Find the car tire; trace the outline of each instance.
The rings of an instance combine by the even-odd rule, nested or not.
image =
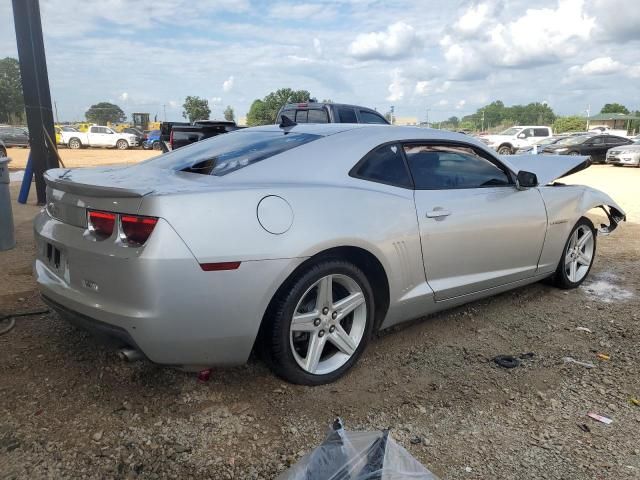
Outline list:
[[[275,374],[292,383],[307,385],[320,385],[335,381],[348,371],[357,361],[366,347],[373,329],[375,305],[373,291],[364,273],[352,263],[337,259],[326,259],[308,267],[295,276],[276,296],[267,315],[265,333],[259,341],[263,342],[260,350]],[[339,306],[341,301],[345,302],[347,298],[353,299],[351,305],[359,304],[350,310],[346,305],[343,311]],[[331,296],[323,295],[321,291],[328,291],[327,285],[331,285]],[[316,348],[312,351],[321,353],[309,356],[313,344]]]
[[[158,151],[162,149],[161,144],[159,141],[154,141],[152,145],[152,149]]]
[[[121,139],[116,142],[116,148],[120,150],[127,150],[129,147],[129,145],[127,141],[123,139]]]
[[[68,143],[68,147],[71,149],[78,149],[82,148],[82,144],[80,140],[80,139],[73,137],[75,138],[71,138]]]
[[[587,217],[582,217],[573,228],[567,240],[560,260],[555,273],[552,278],[552,283],[557,287],[563,289],[569,289],[578,288],[587,277],[592,267],[595,258],[596,250],[596,241],[597,233],[592,222]],[[589,236],[585,239],[585,235]],[[580,245],[581,240],[583,244]]]
[[[575,156],[579,155],[579,152],[575,151],[572,151],[567,154],[571,156]]]
[[[7,153],[6,149],[2,146],[0,146],[0,158],[5,157],[7,157]]]
[[[512,155],[513,153],[512,149],[510,146],[506,145],[502,145],[498,148],[497,152],[498,154],[503,155]]]

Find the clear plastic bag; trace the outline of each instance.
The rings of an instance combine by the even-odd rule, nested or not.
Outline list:
[[[321,445],[300,459],[300,461],[278,477],[277,480],[438,480],[438,478],[424,467],[408,452],[391,438],[388,431],[364,432],[350,432],[345,430],[341,420],[337,419],[333,424],[329,433]]]

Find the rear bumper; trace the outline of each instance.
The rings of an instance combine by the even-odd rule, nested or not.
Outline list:
[[[285,259],[243,262],[237,270],[204,272],[182,240],[166,221],[160,220],[144,248],[129,248],[88,240],[83,234],[84,229],[63,223],[43,212],[36,217],[34,226],[37,250],[34,271],[39,288],[45,300],[64,318],[81,327],[138,349],[154,363],[186,367],[241,364],[246,362],[255,341],[264,312],[274,293],[288,275],[303,259]],[[60,250],[62,259],[58,265],[52,264],[46,253],[48,244]]]

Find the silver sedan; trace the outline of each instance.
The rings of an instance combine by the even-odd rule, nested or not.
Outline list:
[[[550,277],[559,288],[572,289],[583,283],[594,261],[597,233],[608,234],[624,219],[624,212],[608,195],[588,187],[557,184],[556,179],[590,165],[587,157],[523,155],[503,159],[470,136],[428,129],[374,125],[293,125],[250,128],[218,136],[129,167],[47,171],[47,205],[34,221],[37,250],[35,273],[43,298],[65,318],[90,330],[118,340],[127,355],[189,370],[244,363],[253,349],[259,351],[277,374],[292,382],[315,385],[333,381],[350,369],[362,354],[373,332],[422,316]],[[601,206],[610,223],[596,228],[585,213]]]
[[[606,163],[618,166],[631,166],[640,167],[640,139],[636,139],[633,144],[614,147],[608,150],[606,156]]]

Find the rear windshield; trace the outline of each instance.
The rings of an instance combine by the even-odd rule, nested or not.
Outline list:
[[[155,167],[208,175],[223,176],[227,174],[317,139],[322,136],[312,134],[274,131],[248,131],[244,130],[223,134],[178,149],[145,162]]]

